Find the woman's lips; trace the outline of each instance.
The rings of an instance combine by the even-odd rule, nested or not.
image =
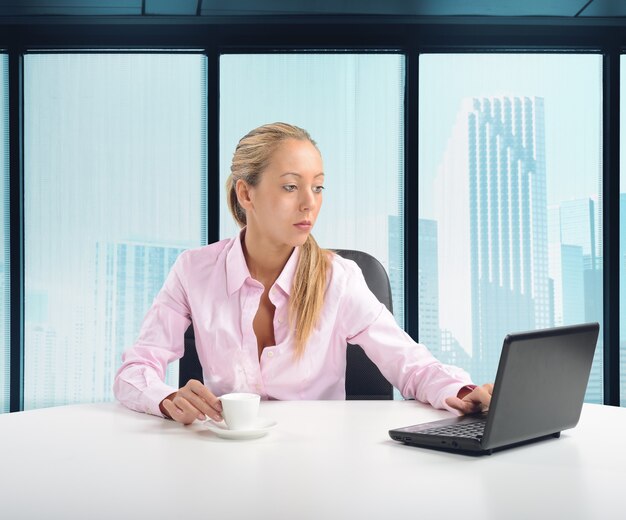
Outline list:
[[[311,229],[312,227],[312,223],[309,221],[304,221],[294,224],[295,227],[303,231],[307,231]]]

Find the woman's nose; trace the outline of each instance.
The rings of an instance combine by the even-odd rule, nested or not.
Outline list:
[[[314,207],[315,201],[314,194],[311,192],[304,191],[300,203],[300,207],[301,211],[309,211]]]

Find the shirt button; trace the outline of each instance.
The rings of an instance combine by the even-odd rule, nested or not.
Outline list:
[[[279,317],[278,319],[278,323],[281,324],[283,323],[283,321],[282,317]]]
[[[272,351],[268,352],[268,357],[273,357],[274,353],[275,352]]]

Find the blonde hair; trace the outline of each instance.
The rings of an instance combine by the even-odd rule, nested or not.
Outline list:
[[[255,186],[260,182],[261,174],[268,166],[274,151],[282,142],[288,139],[307,141],[317,148],[317,145],[306,130],[286,123],[279,122],[261,126],[251,131],[240,140],[236,148],[231,165],[231,173],[228,178],[226,184],[228,206],[235,220],[241,228],[247,224],[245,209],[239,203],[236,191],[237,180],[242,180],[251,186]],[[306,242],[301,247],[289,303],[289,322],[291,327],[295,329],[295,355],[299,358],[304,352],[307,341],[317,323],[323,303],[330,257],[332,253],[319,247],[312,235],[308,235]]]

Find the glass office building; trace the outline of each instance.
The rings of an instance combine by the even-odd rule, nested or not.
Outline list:
[[[500,353],[494,348],[508,332],[547,327],[550,323],[549,304],[544,125],[543,98],[504,98],[466,99],[459,112],[458,118],[435,181],[440,258],[443,272],[456,274],[440,278],[440,303],[441,325],[462,345],[472,345],[472,374],[477,380],[486,381],[493,377]],[[460,155],[459,149],[468,150]]]
[[[591,321],[602,322],[602,241],[600,117],[601,97],[598,82],[601,62],[597,56],[515,55],[442,55],[420,56],[420,128],[429,130],[420,133],[420,194],[419,269],[426,279],[438,279],[437,287],[420,280],[420,340],[436,343],[439,328],[439,345],[435,350],[441,359],[465,367],[478,383],[494,381],[503,340],[508,333]],[[601,335],[586,396],[588,401],[603,402],[603,351]],[[564,70],[584,76],[577,91],[564,96],[559,88]],[[569,100],[586,95],[579,114],[571,115]],[[571,128],[564,128],[563,118],[570,120]]]

